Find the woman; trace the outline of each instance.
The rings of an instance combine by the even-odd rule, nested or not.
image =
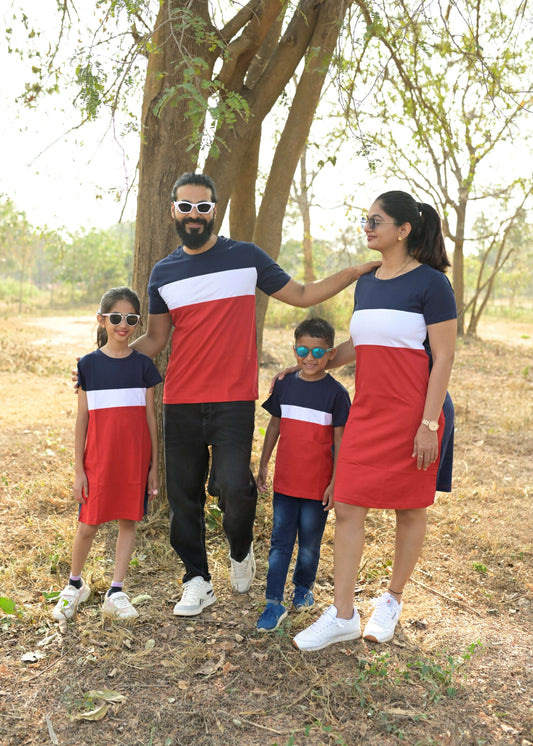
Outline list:
[[[402,593],[420,555],[426,528],[428,506],[434,502],[436,489],[450,492],[453,448],[453,407],[447,389],[454,358],[457,312],[452,288],[444,273],[450,264],[446,254],[439,216],[430,205],[418,203],[407,192],[390,191],[379,196],[362,222],[369,247],[381,253],[382,266],[358,280],[355,295],[355,308],[350,327],[351,340],[340,345],[331,367],[341,366],[357,358],[355,395],[338,458],[334,493],[336,520],[334,551],[334,602],[315,623],[295,636],[293,643],[301,650],[317,650],[338,641],[360,638],[361,630],[359,615],[353,604],[354,590],[364,544],[364,521],[369,508],[395,509],[396,515],[395,556],[388,590],[378,601],[364,631],[364,639],[382,643],[392,639],[402,608]]]

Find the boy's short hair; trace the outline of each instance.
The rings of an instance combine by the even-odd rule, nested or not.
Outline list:
[[[335,332],[334,327],[327,321],[325,319],[313,317],[304,320],[295,328],[294,335],[295,341],[303,336],[307,336],[325,339],[329,347],[334,347]]]

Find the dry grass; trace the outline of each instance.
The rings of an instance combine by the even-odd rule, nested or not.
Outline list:
[[[94,594],[64,635],[58,634],[43,594],[59,589],[67,581],[76,510],[71,497],[73,427],[75,404],[68,374],[75,356],[91,347],[92,322],[85,317],[75,321],[43,320],[41,327],[18,319],[5,318],[0,339],[0,489],[0,595],[15,601],[17,613],[0,615],[0,742],[7,745],[80,744],[172,745],[289,744],[527,744],[533,742],[532,671],[530,653],[533,625],[532,539],[530,509],[533,480],[532,444],[533,328],[501,321],[480,329],[485,341],[460,342],[451,386],[457,413],[455,485],[452,495],[441,494],[431,511],[426,546],[408,591],[399,631],[391,644],[379,647],[357,642],[306,655],[295,652],[290,637],[307,623],[308,616],[291,612],[282,629],[269,636],[255,633],[255,623],[263,602],[271,513],[267,496],[260,501],[256,525],[257,578],[251,593],[241,596],[231,593],[226,545],[215,515],[209,526],[210,559],[218,601],[198,618],[176,619],[171,607],[179,597],[181,566],[168,545],[166,506],[155,506],[141,526],[128,583],[130,594],[151,596],[139,604],[140,620],[132,627],[102,622],[99,606],[110,576],[116,530],[111,524],[100,531],[85,572]],[[356,595],[363,618],[368,615],[370,600],[387,583],[395,531],[391,514],[375,512],[369,516],[367,549]],[[289,358],[289,332],[267,331],[265,344],[272,365],[260,371],[263,395],[273,372]],[[331,600],[333,519],[329,518],[317,586],[317,603],[321,608]],[[76,720],[74,716],[101,703],[86,692],[107,689],[119,691],[127,700],[111,704],[102,721]],[[257,462],[267,416],[259,407],[253,459]],[[24,653],[44,654],[34,662],[22,661]],[[352,390],[348,373],[340,379]]]

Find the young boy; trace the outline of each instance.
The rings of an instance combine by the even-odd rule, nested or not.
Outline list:
[[[273,631],[288,614],[283,602],[285,584],[295,542],[298,536],[298,552],[293,577],[294,586],[293,603],[298,611],[311,608],[315,602],[312,591],[320,556],[320,547],[329,509],[333,506],[333,490],[336,459],[351,400],[346,389],[326,372],[326,365],[336,354],[333,327],[324,319],[314,318],[302,321],[296,328],[294,349],[298,370],[276,381],[272,394],[262,406],[272,415],[265,436],[257,479],[258,490],[267,491],[268,463],[279,436],[273,486],[273,521],[266,592],[267,604],[257,623],[258,631]]]

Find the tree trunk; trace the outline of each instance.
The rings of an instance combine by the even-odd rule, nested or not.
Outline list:
[[[464,239],[465,231],[466,203],[460,202],[457,211],[457,219],[454,243],[453,262],[453,284],[457,306],[458,318],[458,336],[464,336],[465,328],[465,323],[464,314],[465,310],[464,293]]]
[[[326,74],[341,28],[341,22],[350,4],[350,0],[332,0],[321,5],[306,61],[305,69],[300,79],[286,123],[275,153],[257,220],[254,233],[254,242],[266,250],[274,259],[278,259],[281,246],[283,220],[293,178],[302,152],[305,146],[313,119],[320,97]],[[259,292],[256,296],[257,329],[258,345],[261,350],[264,322],[269,299]]]

